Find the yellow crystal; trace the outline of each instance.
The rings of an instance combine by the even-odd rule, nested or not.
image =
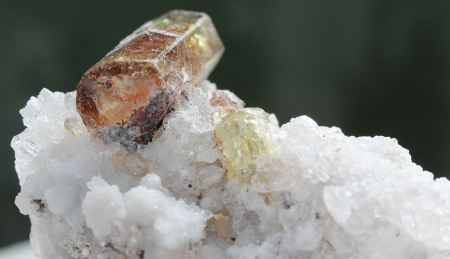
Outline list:
[[[270,122],[268,114],[259,108],[245,108],[243,109],[237,109],[229,112],[229,114],[217,113],[213,115],[213,123],[215,130],[215,137],[216,147],[223,151],[222,167],[226,169],[228,180],[237,176],[242,183],[248,183],[256,168],[255,161],[257,157],[263,154],[267,154],[275,151],[276,149],[272,139],[272,132],[276,129]]]

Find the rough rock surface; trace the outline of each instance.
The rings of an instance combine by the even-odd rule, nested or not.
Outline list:
[[[21,113],[27,129],[11,141],[16,154],[16,168],[22,188],[15,202],[22,213],[30,216],[32,223],[31,242],[37,256],[41,258],[326,258],[441,258],[450,251],[450,182],[443,178],[434,180],[433,175],[412,162],[409,153],[393,139],[384,137],[346,137],[339,128],[320,127],[310,118],[301,116],[278,128],[275,115],[271,115],[270,120],[276,128],[271,135],[276,151],[256,157],[255,172],[249,183],[239,182],[237,178],[227,179],[221,164],[222,154],[215,146],[211,116],[222,107],[210,105],[210,100],[216,90],[214,84],[204,81],[199,89],[184,85],[185,96],[165,118],[162,126],[151,142],[131,151],[118,142],[100,140],[86,130],[75,108],[75,93],[53,93],[43,88],[37,98],[32,97]]]

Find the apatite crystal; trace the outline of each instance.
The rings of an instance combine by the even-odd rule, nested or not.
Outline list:
[[[255,171],[255,161],[258,156],[271,153],[276,150],[275,146],[272,139],[272,134],[275,128],[270,122],[268,114],[259,108],[245,108],[231,111],[229,114],[217,113],[213,115],[213,122],[214,126],[216,147],[223,151],[222,165],[226,172],[229,180],[237,176],[243,182],[248,182]]]
[[[187,83],[195,85],[208,76],[217,63],[224,50],[223,45],[213,25],[209,16],[203,13],[175,10],[148,22],[142,26],[121,42],[117,47],[85,73],[80,82],[77,89],[77,109],[85,125],[89,131],[106,127],[125,128],[125,132],[133,132],[131,137],[135,138],[140,143],[148,142],[160,124],[164,116],[171,110],[181,91],[180,86]]]

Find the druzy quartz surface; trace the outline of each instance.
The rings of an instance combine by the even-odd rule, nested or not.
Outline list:
[[[117,259],[256,259],[291,258],[364,259],[368,258],[441,259],[450,249],[450,183],[446,178],[434,179],[433,175],[412,162],[408,151],[400,146],[395,138],[346,136],[338,127],[320,127],[308,116],[300,116],[279,127],[275,114],[268,114],[259,108],[244,108],[244,102],[230,91],[217,89],[215,84],[204,79],[224,49],[206,14],[182,11],[173,11],[144,25],[85,74],[76,92],[62,93],[44,89],[20,111],[26,129],[11,141],[16,157],[15,164],[22,188],[15,201],[22,214],[29,215],[32,225],[30,237],[36,256],[40,258]],[[126,139],[136,142],[134,150],[124,144]],[[121,141],[104,141],[107,137],[115,134]]]
[[[208,15],[202,13],[176,10],[168,13],[143,25],[120,43],[117,47],[85,73],[80,82],[77,89],[77,109],[87,129],[92,130],[107,127],[116,127],[125,128],[130,134],[138,143],[145,143],[149,141],[164,117],[172,108],[180,93],[180,86],[186,83],[196,84],[206,78],[217,63],[224,50],[223,45]]]

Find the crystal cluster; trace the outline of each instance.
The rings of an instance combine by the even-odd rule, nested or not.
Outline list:
[[[29,216],[32,223],[31,242],[38,258],[116,258],[121,259],[184,258],[188,259],[233,258],[315,258],[440,258],[450,251],[450,183],[446,178],[433,179],[433,175],[412,162],[409,153],[393,139],[385,137],[347,137],[337,127],[319,127],[310,117],[300,116],[279,127],[275,115],[269,115],[259,108],[244,108],[244,103],[230,91],[216,89],[215,85],[206,80],[197,83],[189,73],[176,89],[177,94],[168,113],[152,113],[153,119],[162,118],[150,142],[136,143],[133,149],[123,143],[138,137],[132,123],[148,123],[141,119],[121,125],[107,125],[95,130],[89,120],[96,120],[96,114],[79,113],[78,91],[64,94],[43,89],[37,97],[32,97],[21,112],[26,129],[12,140],[21,187],[16,203],[22,213]],[[178,17],[196,23],[189,19],[180,11],[172,21],[162,18],[143,27],[180,33]],[[111,99],[109,112],[121,114],[122,100]],[[97,85],[91,89],[105,92],[99,98],[113,96],[106,87]],[[117,138],[107,142],[104,127]],[[144,83],[162,91],[172,89]],[[112,80],[123,87],[123,79]],[[200,73],[208,73],[206,64]],[[117,76],[126,78],[127,74],[120,72]],[[157,73],[169,73],[166,68]],[[139,80],[130,85],[141,84]]]
[[[32,223],[31,241],[37,255],[42,258],[275,258],[372,258],[442,258],[450,249],[450,182],[443,178],[434,180],[432,174],[411,162],[408,151],[399,146],[396,140],[383,137],[347,137],[337,128],[320,127],[310,118],[301,116],[278,128],[273,115],[268,119],[261,109],[235,109],[230,114],[230,129],[223,138],[224,142],[243,138],[259,140],[259,144],[270,143],[275,149],[254,149],[251,157],[245,161],[250,146],[233,142],[234,152],[243,154],[241,163],[253,167],[249,181],[240,181],[238,176],[227,180],[226,171],[221,164],[227,153],[216,148],[214,135],[226,128],[213,128],[213,118],[230,107],[211,106],[208,96],[215,92],[215,85],[206,81],[201,83],[202,89],[183,85],[187,98],[177,103],[174,111],[164,118],[163,130],[158,138],[134,152],[130,152],[118,142],[107,143],[87,133],[75,108],[75,93],[53,93],[44,89],[37,98],[32,98],[21,112],[27,129],[13,139],[12,145],[16,152],[16,167],[23,189],[15,201],[21,212],[30,216]],[[81,135],[78,137],[64,125],[68,118],[72,118]],[[257,117],[251,120],[247,113],[255,112]],[[266,133],[251,138],[257,131]]]

